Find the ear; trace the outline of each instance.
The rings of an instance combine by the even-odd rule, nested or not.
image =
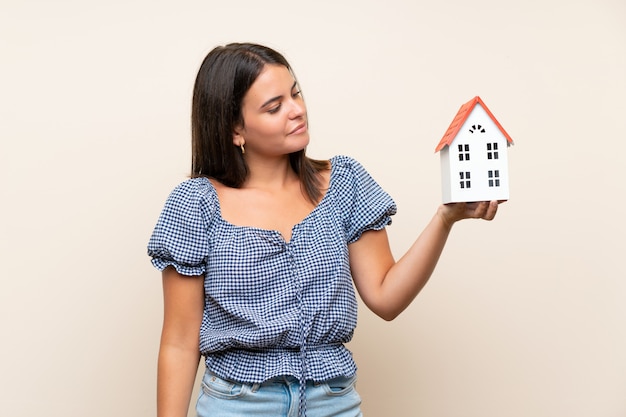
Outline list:
[[[244,144],[245,144],[245,139],[243,136],[243,130],[241,127],[237,126],[233,131],[233,144],[238,147]]]

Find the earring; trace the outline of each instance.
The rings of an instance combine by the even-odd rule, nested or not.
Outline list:
[[[241,143],[240,147],[242,154],[245,154],[245,150],[244,145],[245,144]]]

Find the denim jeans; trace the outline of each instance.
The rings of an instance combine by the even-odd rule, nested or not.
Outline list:
[[[206,370],[202,383],[202,388],[196,405],[197,417],[297,417],[299,405],[299,383],[297,379],[292,377],[278,377],[259,384],[244,384],[222,379]],[[355,388],[356,377],[339,377],[323,382],[307,382],[306,389],[306,417],[362,417],[360,408],[361,400]]]

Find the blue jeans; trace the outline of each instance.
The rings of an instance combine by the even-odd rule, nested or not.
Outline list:
[[[246,384],[225,380],[206,370],[202,383],[202,387],[196,407],[198,417],[292,417],[298,416],[299,396],[299,383],[297,379],[292,377],[277,377],[259,384]],[[351,378],[339,377],[323,382],[316,382],[308,381],[306,387],[306,417],[363,417],[360,409],[361,399],[355,388],[356,376]]]

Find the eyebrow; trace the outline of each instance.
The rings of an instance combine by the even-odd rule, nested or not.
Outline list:
[[[272,98],[263,103],[260,107],[261,109],[264,108],[273,102],[279,100],[284,96],[280,95]],[[297,81],[294,81],[293,86],[292,84],[291,90],[293,90],[297,85]]]

